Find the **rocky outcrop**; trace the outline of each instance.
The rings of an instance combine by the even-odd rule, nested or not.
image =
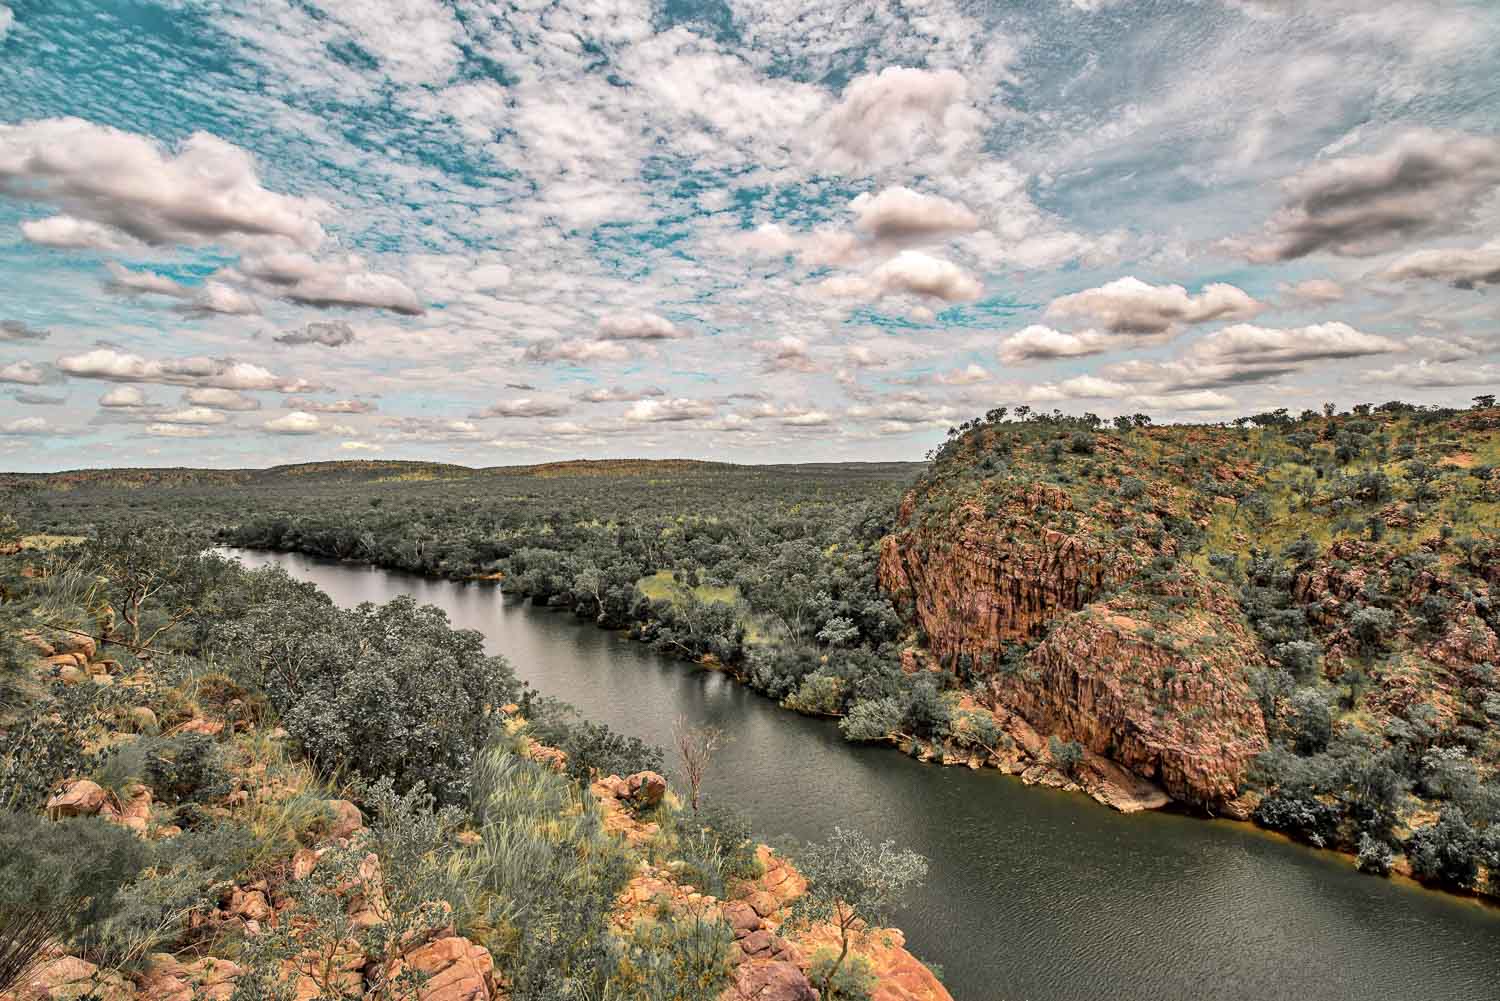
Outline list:
[[[1005,514],[992,519],[976,501],[963,504],[939,528],[915,525],[912,497],[902,503],[897,532],[883,539],[879,569],[880,586],[896,598],[908,600],[935,656],[952,667],[963,657],[975,665],[990,665],[1006,644],[1038,638],[1047,623],[1062,613],[1082,608],[1101,588],[1132,573],[1139,561],[1131,554],[1107,548],[1080,534],[1067,534],[1049,525],[1050,517],[1073,508],[1068,495],[1058,488],[1038,484],[1013,496]]]
[[[1136,809],[1164,804],[1155,785],[1177,800],[1217,810],[1237,797],[1249,762],[1267,746],[1264,722],[1243,673],[1262,658],[1231,594],[1185,566],[1147,578],[1148,553],[1133,542],[1113,541],[1106,522],[1075,511],[1067,493],[1057,486],[1013,486],[988,506],[969,499],[944,517],[919,518],[915,494],[903,501],[897,531],[883,539],[879,576],[884,589],[910,607],[932,658],[979,686],[1011,746],[992,762],[1029,780],[1080,788],[1121,809]],[[1085,761],[1060,773],[1043,747],[1049,736],[1083,745]],[[1001,664],[1001,652],[1017,643],[1035,643],[1019,663]],[[1074,527],[1066,533],[1048,522]]]

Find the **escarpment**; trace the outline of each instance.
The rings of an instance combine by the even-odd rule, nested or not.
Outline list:
[[[1230,593],[1221,585],[1168,558],[1163,568],[1126,534],[1114,541],[1109,527],[1076,510],[1066,491],[1043,483],[1003,491],[988,504],[970,498],[943,516],[919,518],[920,488],[903,501],[896,530],[883,540],[879,579],[888,593],[908,607],[932,657],[970,683],[1002,720],[1013,713],[1042,735],[1073,743],[1159,786],[1176,800],[1218,810],[1236,798],[1249,764],[1267,745],[1265,722],[1245,677],[1246,668],[1261,664],[1261,654]],[[1107,803],[1111,798],[1085,783],[1085,788]]]

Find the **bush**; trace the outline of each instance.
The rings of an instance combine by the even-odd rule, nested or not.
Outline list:
[[[696,817],[679,815],[675,857],[685,864],[682,880],[713,896],[725,898],[736,882],[755,879],[762,874],[748,823],[739,815],[725,808],[708,806]]]
[[[661,771],[665,762],[662,748],[647,744],[638,738],[619,734],[604,724],[581,719],[573,708],[554,700],[536,700],[530,704],[530,733],[537,741],[567,752],[567,774],[577,781],[587,783],[595,777],[615,774],[623,776],[644,770]]]
[[[1445,808],[1437,822],[1414,830],[1405,847],[1415,876],[1459,888],[1472,888],[1477,878],[1482,844],[1459,808]]]
[[[872,964],[863,956],[856,954],[848,957],[842,964],[838,964],[838,955],[833,949],[826,947],[817,950],[811,958],[807,976],[813,983],[826,984],[826,997],[840,1001],[869,1001],[879,983]]]
[[[839,727],[846,740],[857,742],[879,742],[887,740],[900,729],[904,712],[896,698],[886,697],[856,702],[845,717],[840,720]]]
[[[1394,859],[1394,853],[1390,846],[1366,833],[1361,835],[1357,854],[1357,867],[1360,872],[1374,875],[1385,876],[1389,875]]]
[[[804,679],[796,691],[782,701],[784,707],[802,713],[812,715],[836,715],[842,708],[842,682],[838,677],[820,672],[810,675]]]
[[[1055,734],[1048,738],[1049,755],[1055,767],[1065,775],[1074,776],[1084,760],[1084,750],[1081,744],[1076,741],[1062,741]]]
[[[230,790],[230,776],[222,761],[219,749],[211,737],[203,734],[184,734],[169,738],[142,738],[139,742],[146,748],[143,779],[157,798],[169,804],[212,801],[228,794]]]
[[[330,772],[346,769],[368,778],[388,776],[403,790],[422,780],[440,803],[456,803],[463,794],[474,759],[491,735],[494,708],[514,699],[521,689],[505,660],[485,655],[479,632],[451,628],[443,611],[404,596],[380,606],[366,604],[345,612],[322,596],[271,574],[265,596],[245,617],[218,631],[213,642],[237,667],[237,681],[246,687],[262,689],[287,730],[317,767]]]
[[[148,848],[132,832],[93,817],[51,822],[34,814],[0,813],[0,992],[16,984],[33,966],[43,945],[54,940],[68,945],[79,941],[120,909],[122,889],[142,871],[148,860]]]

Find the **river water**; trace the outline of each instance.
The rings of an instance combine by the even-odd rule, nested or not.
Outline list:
[[[760,838],[818,839],[840,824],[911,847],[931,859],[931,877],[898,918],[914,954],[939,965],[957,1001],[1100,1001],[1106,999],[1277,1001],[1402,999],[1406,1001],[1495,1001],[1500,998],[1500,909],[1355,872],[1346,859],[1284,842],[1244,825],[1162,813],[1122,816],[1082,796],[1031,787],[995,772],[923,765],[891,749],[846,745],[832,723],[793,715],[728,679],[661,656],[614,634],[579,624],[572,616],[505,599],[495,585],[454,583],[288,554],[230,551],[250,567],[279,563],[296,578],[313,581],[342,606],[410,594],[445,610],[455,626],[478,630],[530,683],[618,730],[669,748],[674,718],[717,725],[734,737],[708,772],[704,793],[747,814]]]

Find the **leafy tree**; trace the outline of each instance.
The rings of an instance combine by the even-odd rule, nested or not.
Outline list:
[[[835,983],[853,945],[870,930],[888,924],[907,893],[921,885],[927,874],[928,862],[910,849],[898,850],[892,840],[877,844],[855,831],[837,828],[824,843],[809,843],[794,861],[808,882],[808,892],[793,904],[793,921],[803,922],[825,921],[831,923],[839,935],[839,954],[825,967],[819,986],[825,998],[836,999]]]

